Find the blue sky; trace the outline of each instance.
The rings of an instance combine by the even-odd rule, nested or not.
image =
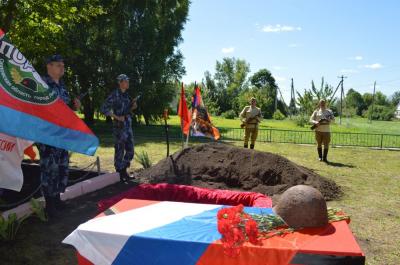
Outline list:
[[[311,87],[311,79],[319,87],[322,75],[335,89],[339,82],[338,76],[345,75],[344,87],[346,91],[351,87],[362,93],[373,91],[373,85],[376,80],[378,90],[389,96],[400,89],[400,1],[390,0],[249,0],[192,0],[189,12],[189,18],[182,36],[185,41],[179,46],[185,58],[184,63],[187,72],[183,79],[185,83],[202,80],[206,69],[214,74],[216,61],[221,61],[225,57],[233,57],[246,60],[250,64],[251,74],[265,67],[272,72],[287,102],[290,98],[290,88],[291,78],[294,79],[295,90],[302,91]]]

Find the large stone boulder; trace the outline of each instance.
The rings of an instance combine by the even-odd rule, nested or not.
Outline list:
[[[296,229],[308,227],[321,227],[328,224],[328,218],[326,201],[321,193],[316,189],[310,186],[304,185],[296,185],[286,190],[281,196],[277,204],[273,209],[275,213],[279,215],[285,222],[288,226]]]

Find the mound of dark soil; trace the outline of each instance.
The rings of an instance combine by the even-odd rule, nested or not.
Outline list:
[[[259,192],[271,196],[278,194],[293,186],[301,184],[309,185],[318,189],[324,196],[326,200],[331,200],[339,197],[341,193],[340,187],[334,182],[323,177],[308,169],[298,165],[281,156],[271,153],[241,148],[219,143],[209,143],[184,149],[159,162],[154,166],[140,172],[140,177],[144,178],[145,182],[155,183],[164,182],[175,184],[183,184],[209,188],[227,189]]]

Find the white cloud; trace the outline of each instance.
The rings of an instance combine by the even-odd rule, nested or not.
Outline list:
[[[359,73],[359,71],[352,69],[341,69],[340,72],[342,73],[346,73],[344,74],[348,73],[347,74],[355,73]]]
[[[299,44],[293,43],[291,44],[289,44],[288,47],[291,48],[295,48],[301,46]]]
[[[374,69],[378,69],[383,68],[383,65],[379,63],[373,63],[375,64],[364,65],[365,68]]]
[[[357,56],[347,58],[350,60],[354,60],[359,61],[363,60],[363,56],[359,55]]]
[[[276,24],[275,26],[273,25],[266,25],[262,27],[262,31],[265,32],[270,33],[283,32],[300,31],[303,29],[301,27],[297,27],[284,25]]]
[[[222,48],[222,53],[226,54],[229,53],[233,53],[235,49],[234,47],[229,47],[225,48]]]

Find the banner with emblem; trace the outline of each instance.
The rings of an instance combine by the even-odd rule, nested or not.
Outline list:
[[[199,87],[195,85],[195,90],[193,95],[192,106],[192,136],[203,136],[212,138],[217,141],[220,137],[219,130],[212,124],[210,116],[203,103]]]
[[[55,91],[51,91],[47,85],[20,51],[9,41],[4,32],[0,30],[0,131],[6,134],[72,151],[89,155],[93,155],[99,144],[98,138],[93,133],[86,125],[57,95]]]

